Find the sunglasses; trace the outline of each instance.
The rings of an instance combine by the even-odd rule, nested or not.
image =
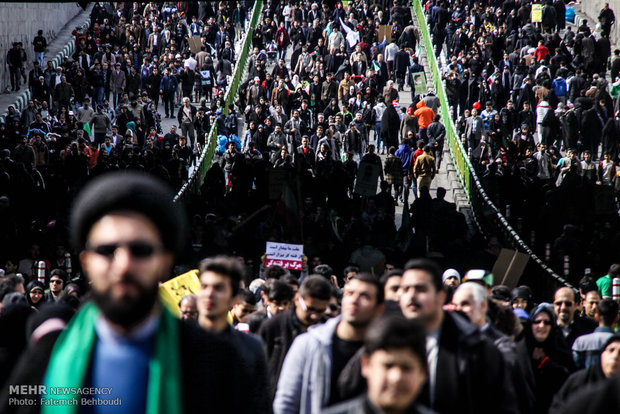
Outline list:
[[[124,247],[128,250],[133,258],[140,259],[145,259],[150,257],[156,253],[160,252],[162,248],[146,241],[130,241],[132,242],[118,243],[112,243],[93,246],[88,246],[86,250],[110,259],[112,259],[119,248]]]
[[[532,322],[532,325],[538,325],[542,323],[543,324],[546,326],[550,326],[552,324],[551,321],[545,320],[537,320]]]
[[[563,304],[568,307],[572,307],[573,306],[573,302],[569,301],[558,301],[553,304],[559,307]]]

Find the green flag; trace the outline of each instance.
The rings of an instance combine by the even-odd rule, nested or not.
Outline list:
[[[89,123],[84,123],[83,128],[83,129],[88,135],[89,140],[92,136],[91,129]]]

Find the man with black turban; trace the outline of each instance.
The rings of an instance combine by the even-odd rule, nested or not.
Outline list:
[[[5,390],[0,401],[9,401],[13,398],[29,398],[35,400],[35,405],[0,405],[0,412],[50,412],[62,405],[67,411],[82,412],[86,405],[117,406],[125,412],[138,413],[150,412],[167,413],[197,412],[206,408],[215,412],[246,412],[243,399],[235,398],[232,390],[248,381],[245,371],[237,365],[238,357],[234,349],[207,332],[178,320],[158,301],[158,284],[169,277],[175,260],[182,252],[188,229],[187,221],[182,207],[173,203],[173,193],[167,185],[150,176],[128,172],[106,174],[94,180],[78,195],[71,214],[71,236],[82,266],[90,282],[92,301],[85,304],[54,342],[40,341],[31,346],[24,357],[40,361],[43,354],[48,357],[36,365],[22,364],[9,381],[8,385],[39,384],[46,386],[35,393],[16,395],[14,389]],[[54,393],[52,387],[67,387],[62,394]],[[87,395],[81,392],[85,388],[95,391]]]

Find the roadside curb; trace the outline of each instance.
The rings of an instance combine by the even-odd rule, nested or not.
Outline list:
[[[4,123],[7,115],[9,106],[14,106],[17,112],[21,112],[27,105],[28,100],[31,98],[31,93],[26,84],[24,90],[15,96],[15,101],[2,110],[0,117],[0,122]],[[51,59],[54,68],[57,68],[63,62],[65,58],[71,56],[75,50],[75,36],[72,36],[71,38],[56,55],[53,59]],[[81,25],[86,29],[88,29],[90,24],[90,17],[88,16],[85,21]],[[71,30],[70,26],[67,30]]]

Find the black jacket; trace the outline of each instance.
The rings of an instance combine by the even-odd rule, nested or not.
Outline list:
[[[596,363],[588,368],[577,371],[570,375],[561,388],[554,396],[551,407],[551,411],[561,408],[571,396],[575,395],[579,390],[583,390],[589,386],[600,382],[606,379],[602,370],[600,363]]]
[[[436,372],[434,404],[431,408],[439,413],[516,413],[515,395],[509,379],[506,364],[499,350],[488,340],[484,338],[476,327],[468,322],[462,317],[452,312],[444,312],[444,318],[440,329],[439,348]],[[418,401],[425,405],[430,406],[428,385],[426,385],[421,394]]]
[[[228,325],[224,331],[218,335],[222,339],[231,343],[235,348],[241,357],[240,363],[243,365],[244,371],[248,372],[250,380],[250,387],[243,390],[244,394],[248,399],[249,413],[271,413],[271,399],[268,391],[268,387],[265,355],[262,342],[259,338],[253,335],[241,332]]]
[[[183,124],[182,123],[184,111],[184,105],[180,105],[182,106],[178,109],[177,116],[177,120],[179,125]],[[194,106],[190,104],[191,120],[192,125],[196,118],[197,110]]]
[[[550,411],[550,414],[586,414],[615,413],[620,412],[620,394],[618,391],[620,388],[620,375],[617,375],[609,380],[598,382],[590,387],[586,387],[579,391],[574,393],[565,403],[558,408],[553,407]]]
[[[594,320],[586,317],[576,316],[575,317],[569,328],[569,334],[565,338],[567,345],[571,348],[577,337],[594,332],[598,325]]]
[[[250,382],[254,380],[239,362],[240,358],[238,352],[230,344],[195,326],[178,321],[180,341],[180,364],[182,371],[183,413],[201,413],[206,411],[215,413],[234,412],[249,412],[250,408],[248,399],[238,397],[236,390],[247,390]],[[8,384],[39,385],[44,383],[44,378],[52,349],[60,331],[56,331],[43,337],[36,343],[31,345],[22,356],[0,396],[0,413],[40,413],[40,405],[9,405],[9,393]],[[34,394],[12,396],[22,398],[35,398]]]
[[[258,332],[264,343],[266,349],[269,383],[271,387],[271,397],[275,396],[275,392],[278,380],[284,359],[295,337],[303,332],[295,313],[295,308],[277,314],[270,319],[266,319],[262,324]]]

